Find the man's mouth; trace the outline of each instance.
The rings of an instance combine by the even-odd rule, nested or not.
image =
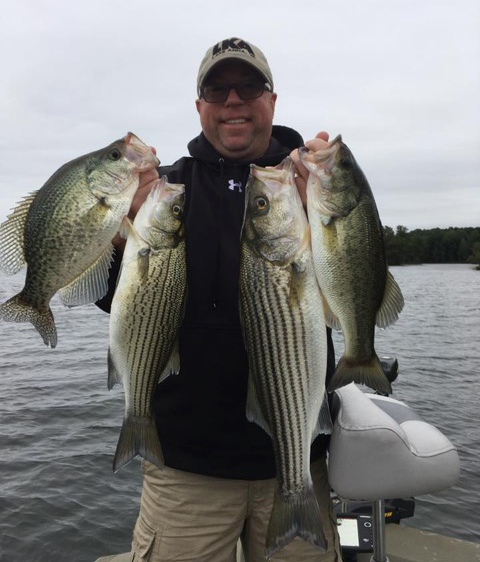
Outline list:
[[[233,119],[229,119],[222,121],[226,124],[233,125],[246,123],[248,120],[245,118],[237,118]]]

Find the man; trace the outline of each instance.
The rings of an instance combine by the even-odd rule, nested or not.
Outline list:
[[[163,471],[143,460],[144,481],[140,514],[134,531],[133,554],[124,560],[163,562],[171,560],[217,562],[234,562],[237,539],[241,538],[247,562],[264,562],[265,536],[272,504],[275,470],[271,440],[262,429],[245,418],[248,368],[239,319],[238,296],[240,237],[244,211],[244,195],[250,164],[275,166],[291,153],[298,170],[298,187],[304,201],[308,173],[300,163],[295,149],[304,144],[300,135],[288,127],[272,126],[277,95],[274,91],[271,70],[262,52],[252,44],[235,37],[220,42],[207,52],[199,68],[197,109],[203,132],[188,144],[190,157],[182,158],[171,166],[160,167],[157,173],[167,175],[170,182],[186,184],[186,227],[188,299],[179,337],[181,372],[159,384],[154,403],[159,436],[167,466]],[[341,560],[325,465],[326,436],[318,436],[312,447],[312,474],[329,547],[325,554],[298,537],[273,557],[273,561],[336,561]],[[133,218],[159,175],[154,171],[143,174],[130,214]],[[314,149],[329,140],[325,132],[306,145]],[[334,368],[333,348],[329,334],[329,372]],[[107,311],[112,292],[99,304]],[[113,288],[118,259],[110,279]]]

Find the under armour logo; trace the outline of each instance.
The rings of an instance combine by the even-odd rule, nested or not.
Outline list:
[[[236,189],[234,188],[238,188],[238,192],[242,193],[242,182],[235,183],[234,179],[230,179],[228,183],[228,188],[233,191]]]

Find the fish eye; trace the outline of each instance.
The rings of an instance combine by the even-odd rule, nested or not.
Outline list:
[[[267,198],[262,196],[260,196],[255,199],[256,207],[257,205],[257,210],[263,211],[264,210],[268,208],[269,203]]]
[[[182,209],[180,205],[176,204],[172,206],[172,211],[175,217],[180,217],[182,216]]]
[[[118,161],[121,157],[122,155],[119,149],[117,148],[112,148],[108,154],[109,159],[110,159],[114,161]]]

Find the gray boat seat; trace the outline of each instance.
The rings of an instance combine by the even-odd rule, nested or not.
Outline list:
[[[330,443],[328,466],[331,487],[342,499],[360,501],[371,501],[389,498],[401,498],[431,493],[451,487],[458,481],[460,470],[459,457],[453,444],[436,428],[423,419],[404,403],[392,398],[362,392],[355,384],[351,383],[335,392],[333,407],[335,419]]]

